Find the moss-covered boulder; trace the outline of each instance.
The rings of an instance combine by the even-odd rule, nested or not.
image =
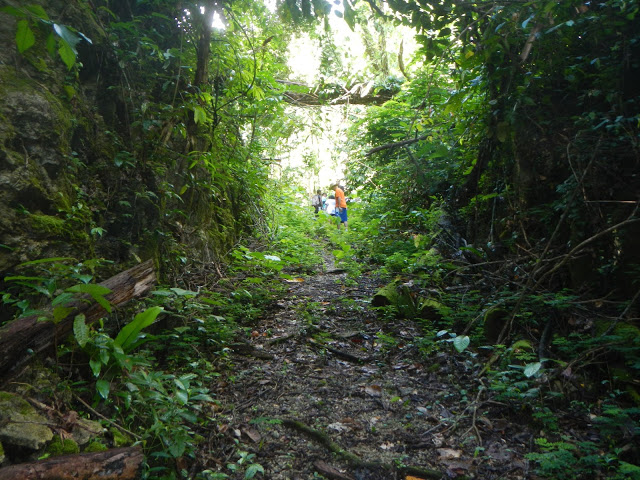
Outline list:
[[[46,418],[38,413],[27,401],[12,393],[4,392],[0,392],[0,414],[2,418],[2,422],[0,422],[0,440],[7,449],[24,449],[36,451],[44,447],[53,437],[53,433],[48,426],[48,422]]]

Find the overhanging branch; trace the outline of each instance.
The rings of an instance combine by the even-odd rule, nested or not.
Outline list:
[[[362,96],[352,91],[334,92],[322,92],[318,93],[318,88],[306,86],[302,84],[294,82],[282,80],[278,80],[278,83],[285,85],[292,85],[305,88],[307,92],[287,90],[282,93],[284,100],[289,103],[301,106],[340,105],[346,104],[363,105],[372,105],[381,104],[392,99],[397,92],[393,90],[386,90],[380,91],[374,94],[369,94]]]
[[[420,136],[406,140],[398,142],[394,142],[381,145],[373,148],[366,152],[365,155],[369,156],[375,153],[383,150],[405,146],[427,139],[431,134],[431,133]]]

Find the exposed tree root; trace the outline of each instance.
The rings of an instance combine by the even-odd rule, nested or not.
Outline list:
[[[369,357],[362,358],[340,350],[331,347],[325,344],[322,344],[310,338],[308,341],[312,346],[319,348],[325,349],[330,352],[341,358],[350,362],[360,364],[368,361]]]
[[[299,421],[286,418],[281,419],[281,421],[284,426],[300,432],[328,449],[328,450],[353,467],[360,468],[391,471],[395,470],[399,470],[405,475],[409,474],[430,479],[439,479],[443,478],[443,474],[435,470],[419,467],[405,467],[398,469],[393,465],[380,462],[371,462],[365,461],[356,455],[343,449],[336,443],[325,433],[311,428]]]

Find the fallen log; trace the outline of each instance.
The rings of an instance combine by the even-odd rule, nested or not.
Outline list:
[[[100,452],[58,456],[35,462],[11,465],[0,469],[0,480],[28,479],[33,480],[131,480],[137,478],[144,458],[142,451],[139,447],[124,447]]]
[[[84,314],[88,324],[105,316],[106,312],[102,306],[95,302],[84,299],[73,302],[70,306],[73,310],[68,316],[56,324],[50,321],[39,321],[37,315],[17,319],[0,328],[0,383],[11,377],[34,356],[52,347],[58,339],[63,339],[72,331],[74,318],[79,314]],[[116,275],[99,284],[112,292],[104,296],[112,306],[120,306],[132,299],[146,294],[155,283],[156,277],[152,260],[148,260]]]

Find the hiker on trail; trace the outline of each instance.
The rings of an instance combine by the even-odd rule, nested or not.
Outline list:
[[[348,227],[347,206],[345,196],[343,191],[338,184],[334,184],[332,187],[335,193],[336,207],[336,213],[344,227],[347,231]],[[340,224],[338,224],[338,228],[340,228]]]
[[[317,216],[319,211],[322,206],[322,199],[321,190],[317,190],[317,192],[312,198],[311,203],[314,208],[315,212],[316,217]]]
[[[322,201],[322,210],[326,210],[327,194],[323,192],[321,197]]]

